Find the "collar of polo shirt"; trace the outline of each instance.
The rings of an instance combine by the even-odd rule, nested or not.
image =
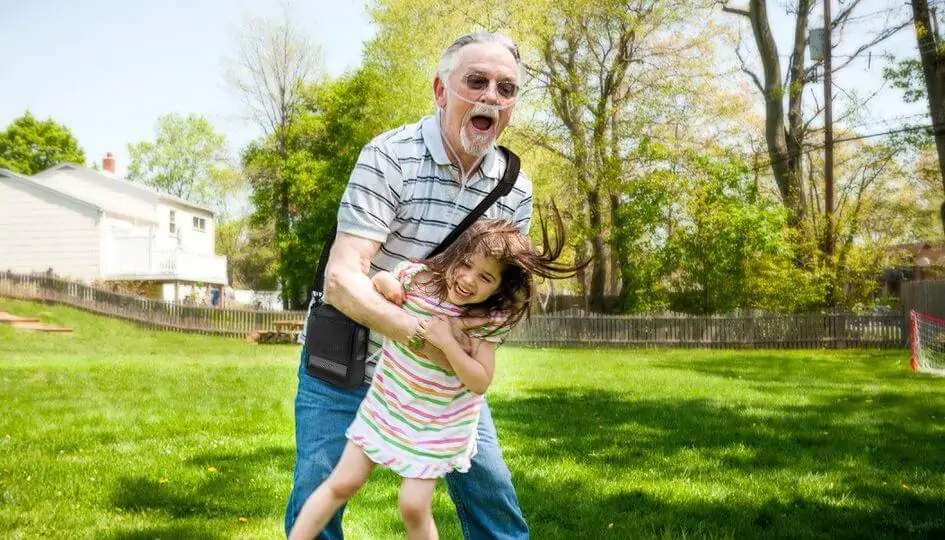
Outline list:
[[[451,164],[448,155],[444,146],[440,129],[440,111],[437,111],[435,115],[424,118],[421,127],[424,142],[428,149],[435,163],[445,166]],[[496,157],[497,150],[494,144],[493,146],[483,158],[480,168],[485,176],[497,181],[501,178],[502,172],[499,161]]]

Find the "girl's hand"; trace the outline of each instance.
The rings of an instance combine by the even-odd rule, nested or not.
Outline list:
[[[453,327],[447,318],[443,317],[436,317],[428,319],[421,320],[418,333],[431,344],[441,349],[456,341],[453,334]]]
[[[449,320],[451,327],[453,336],[456,341],[465,352],[470,355],[474,355],[478,347],[482,340],[477,338],[470,337],[466,332],[468,329],[482,326],[491,321],[485,317],[451,317]]]
[[[395,305],[402,306],[405,300],[405,291],[403,286],[390,272],[378,272],[372,279],[375,288],[382,296]]]

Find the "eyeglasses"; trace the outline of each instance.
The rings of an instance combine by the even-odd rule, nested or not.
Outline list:
[[[494,81],[483,75],[474,73],[463,77],[463,82],[466,88],[472,92],[481,94],[486,92]],[[519,86],[513,82],[506,80],[501,81],[495,81],[497,95],[501,101],[510,102],[516,99],[519,92]]]

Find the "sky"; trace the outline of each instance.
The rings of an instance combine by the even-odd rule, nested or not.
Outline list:
[[[853,13],[848,24],[842,29],[836,31],[831,41],[835,44],[832,63],[835,71],[833,78],[834,121],[853,129],[860,135],[883,132],[901,127],[905,123],[913,124],[930,123],[928,103],[906,104],[901,91],[893,88],[883,78],[883,70],[891,64],[883,56],[888,53],[899,59],[918,59],[918,49],[912,25],[871,49],[872,54],[862,53],[841,69],[836,69],[848,60],[860,46],[869,42],[875,34],[904,20],[911,20],[912,12],[906,0],[863,0]],[[779,48],[782,72],[787,69],[794,30],[794,16],[786,16],[781,6],[787,3],[782,1],[768,1],[769,17]],[[804,105],[824,104],[823,84],[816,83],[808,86]],[[868,105],[855,116],[843,115],[852,96],[859,100],[871,96]],[[808,28],[823,28],[823,2],[817,2],[808,21]],[[842,8],[849,4],[849,0],[832,0],[832,17],[836,17]],[[747,19],[742,18],[744,28],[748,28]],[[808,65],[812,64],[808,50]]]
[[[279,20],[283,11],[280,0],[0,0],[0,130],[28,110],[41,119],[49,117],[70,128],[90,161],[100,162],[106,152],[114,152],[120,176],[128,166],[127,144],[153,139],[157,118],[168,113],[203,114],[228,139],[234,153],[259,134],[254,125],[244,119],[244,108],[224,81],[225,59],[234,53],[237,31],[249,15]],[[288,4],[294,19],[322,49],[325,73],[336,76],[359,65],[363,43],[374,35],[364,0],[297,0]],[[902,104],[901,93],[883,86],[880,51],[889,50],[901,57],[916,57],[915,40],[909,31],[878,47],[871,60],[866,56],[835,76],[835,98],[842,103],[846,93],[870,94],[879,91],[859,131],[874,132],[894,128],[911,115],[927,113],[927,106]],[[886,23],[882,11],[891,6],[904,7],[901,0],[866,0],[858,26],[847,34],[857,34]],[[778,2],[769,2],[772,24],[783,53],[793,32],[791,18],[782,15]],[[822,103],[822,89],[815,85],[810,89]],[[844,41],[851,44],[858,35],[845,35]],[[842,48],[836,54],[850,53]]]
[[[106,152],[114,152],[119,175],[126,170],[128,162],[127,144],[153,139],[156,121],[163,114],[203,114],[226,137],[235,151],[257,136],[256,127],[244,119],[244,108],[224,80],[226,57],[234,55],[237,32],[249,15],[280,19],[283,5],[275,0],[0,0],[0,130],[28,110],[41,119],[49,117],[69,127],[90,161],[100,161]],[[335,76],[360,64],[362,42],[374,35],[363,0],[300,0],[290,5],[291,14],[322,49],[324,71]]]

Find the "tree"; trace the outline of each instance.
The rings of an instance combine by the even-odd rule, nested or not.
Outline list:
[[[243,152],[243,162],[252,186],[253,213],[251,222],[255,228],[274,225],[281,209],[273,192],[280,187],[269,181],[271,171],[278,166],[288,190],[287,220],[291,225],[291,229],[276,237],[276,246],[279,253],[279,274],[284,280],[283,299],[292,307],[304,307],[311,291],[310,287],[322,247],[335,220],[341,196],[362,147],[374,136],[401,123],[403,115],[412,113],[375,98],[389,80],[366,67],[333,81],[324,81],[304,87],[300,94],[301,102],[296,108],[286,133],[284,159],[269,138],[254,142]]]
[[[263,160],[255,159],[255,182],[267,182],[272,188],[267,190],[277,210],[273,216],[275,241],[279,250],[280,276],[284,307],[289,308],[289,298],[299,297],[299,284],[288,282],[286,270],[289,266],[288,240],[291,234],[290,209],[291,173],[290,140],[294,122],[299,116],[305,85],[314,81],[318,74],[320,53],[318,47],[311,43],[286,8],[281,21],[277,22],[256,18],[247,20],[239,36],[236,57],[232,59],[226,77],[242,98],[251,118],[262,129],[264,143],[273,150],[262,169]],[[262,149],[257,147],[251,150],[256,154]]]
[[[13,120],[4,132],[0,133],[0,167],[25,175],[32,175],[59,164],[64,163],[84,164],[85,156],[71,132],[66,126],[57,123],[50,118],[42,121],[36,119],[28,110],[24,115]]]
[[[914,22],[920,57],[932,123],[939,168],[943,188],[945,192],[945,45],[937,31],[937,21],[933,21],[927,0],[911,0]],[[945,202],[940,209],[940,218],[945,231]]]
[[[129,144],[130,161],[127,175],[128,179],[199,204],[219,206],[238,181],[238,176],[227,170],[228,160],[225,137],[217,133],[204,117],[192,114],[185,117],[177,114],[168,114],[159,118],[156,129],[155,140]]]
[[[273,232],[264,227],[254,227],[249,216],[245,215],[231,218],[216,224],[216,250],[228,259],[227,269],[229,282],[235,289],[274,290],[278,284],[278,261],[276,249],[272,242]],[[268,229],[273,228],[270,223]]]
[[[608,310],[604,298],[623,268],[635,262],[619,258],[624,253],[608,239],[616,229],[630,230],[619,222],[628,218],[628,211],[621,211],[623,194],[637,190],[634,185],[647,171],[646,140],[676,138],[681,145],[699,139],[700,93],[707,89],[698,82],[711,76],[711,28],[690,22],[707,15],[704,6],[687,2],[663,2],[640,0],[632,2],[592,3],[581,1],[551,2],[543,8],[539,25],[526,32],[538,56],[530,72],[550,122],[534,122],[538,133],[546,134],[536,142],[557,152],[571,166],[570,187],[583,196],[582,221],[587,241],[586,250],[593,261],[586,288],[591,311]],[[684,140],[679,139],[679,125],[690,126]],[[627,299],[631,283],[624,283],[620,296]]]
[[[783,203],[790,213],[790,222],[798,228],[805,223],[808,211],[803,170],[804,145],[812,118],[806,118],[803,99],[806,86],[816,79],[819,63],[805,68],[805,49],[808,43],[807,32],[812,10],[815,4],[814,0],[794,0],[789,14],[794,16],[794,32],[786,74],[782,73],[780,52],[770,27],[767,0],[749,0],[747,6],[734,7],[726,0],[720,0],[723,11],[745,17],[749,20],[761,67],[760,77],[750,66],[750,62],[743,57],[739,46],[735,49],[742,63],[742,69],[751,79],[764,98],[766,115],[765,133],[770,167]],[[906,21],[891,25],[872,36],[843,61],[831,68],[834,73],[846,68],[858,55],[892,36],[907,25]],[[853,15],[863,0],[854,0],[846,3],[830,23],[832,29],[839,30],[856,19]],[[818,107],[814,112],[813,118],[821,111]]]
[[[432,73],[444,44],[461,33],[480,28],[507,33],[517,38],[528,73],[524,93],[516,107],[516,120],[504,136],[523,157],[528,174],[536,180],[536,195],[570,203],[561,207],[570,221],[578,258],[592,258],[588,271],[578,280],[592,310],[603,311],[612,307],[606,299],[618,292],[622,267],[633,262],[619,259],[620,249],[611,241],[615,220],[620,218],[621,197],[643,173],[639,167],[642,140],[649,137],[670,138],[681,131],[686,143],[700,144],[709,140],[699,119],[713,70],[710,37],[719,30],[703,23],[709,14],[707,5],[678,1],[636,0],[632,2],[573,0],[510,1],[499,6],[485,1],[433,5],[429,0],[384,0],[372,11],[378,31],[375,43],[382,44],[384,65],[396,67],[398,73]]]

